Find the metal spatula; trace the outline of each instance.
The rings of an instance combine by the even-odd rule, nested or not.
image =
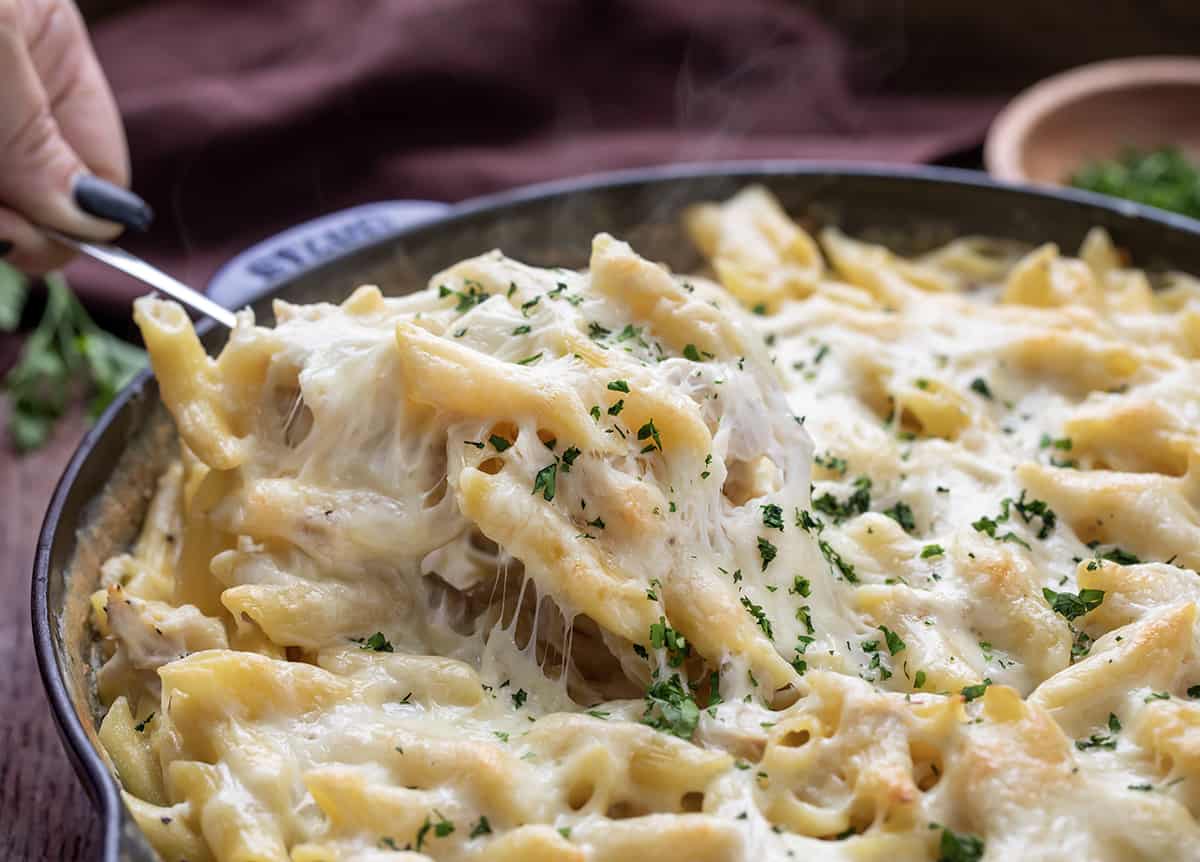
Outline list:
[[[116,246],[77,239],[43,227],[42,231],[54,240],[125,273],[164,293],[197,312],[210,318],[231,329],[236,327],[236,318],[233,312],[215,303],[200,293],[143,260]]]

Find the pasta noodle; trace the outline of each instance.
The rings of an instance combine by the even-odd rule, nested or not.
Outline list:
[[[276,327],[259,327],[247,310],[218,358],[205,356],[181,309],[164,300],[140,299],[135,312],[181,440],[181,458],[164,473],[137,544],[105,564],[93,620],[106,657],[96,682],[107,711],[100,734],[135,820],[167,862],[330,862],[334,860],[907,860],[1200,858],[1200,671],[1195,622],[1200,594],[1200,290],[1184,275],[1159,294],[1098,229],[1078,255],[969,236],[914,259],[829,229],[813,238],[760,187],[694,208],[684,218],[714,277],[675,275],[607,234],[596,237],[588,271],[533,268],[492,252],[440,272],[423,291],[393,299],[364,286],[339,305],[275,305]]]

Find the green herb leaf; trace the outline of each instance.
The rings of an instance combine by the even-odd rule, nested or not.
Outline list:
[[[879,629],[884,635],[889,653],[893,656],[906,648],[905,642],[894,632],[885,626],[881,625]]]
[[[758,537],[757,543],[761,561],[761,565],[762,571],[765,571],[769,565],[775,558],[777,554],[777,548],[770,542],[764,538]]]
[[[904,530],[907,533],[911,534],[915,532],[916,526],[913,512],[910,506],[903,501],[899,501],[893,506],[884,510],[883,514],[887,515],[897,522]]]
[[[982,696],[986,690],[992,683],[991,678],[985,678],[982,683],[965,687],[960,691],[967,703]]]
[[[394,651],[393,645],[387,639],[382,632],[376,632],[369,637],[364,639],[353,639],[363,650],[367,650],[390,653]]]
[[[782,517],[782,510],[780,506],[771,503],[762,505],[763,519],[763,523],[765,527],[783,531],[784,527]]]
[[[497,452],[503,452],[512,445],[506,438],[494,434],[489,437],[489,442]]]
[[[1054,611],[1070,621],[1100,606],[1106,593],[1102,590],[1094,589],[1082,589],[1077,595],[1069,592],[1057,592],[1049,588],[1043,588],[1043,595]]]
[[[985,852],[985,844],[983,840],[975,836],[964,833],[956,833],[943,826],[938,849],[939,853],[937,862],[980,862]]]
[[[986,381],[982,378],[977,377],[970,382],[970,389],[988,400],[993,400],[993,395]]]
[[[699,708],[676,673],[668,679],[655,682],[647,689],[646,706],[642,719],[645,724],[683,739],[690,740],[695,731],[700,715]]]
[[[553,501],[556,490],[556,482],[558,466],[558,462],[556,461],[539,470],[535,477],[532,494],[536,495],[541,490],[545,501]]]

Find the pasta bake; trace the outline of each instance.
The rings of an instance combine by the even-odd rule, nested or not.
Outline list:
[[[761,187],[686,211],[686,228],[709,265],[703,275],[676,275],[608,234],[595,237],[586,271],[535,268],[492,251],[438,273],[423,291],[395,298],[364,285],[339,305],[276,303],[271,328],[244,311],[219,356],[208,357],[180,306],[145,297],[134,312],[181,442],[132,549],[106,562],[92,608],[102,654],[96,689],[107,710],[99,733],[136,822],[167,862],[319,862],[432,858],[442,860],[1147,860],[1200,858],[1200,668],[1196,636],[1200,542],[1200,281],[1134,269],[1104,231],[1092,230],[1076,254],[973,236],[909,258],[830,228],[811,235]]]

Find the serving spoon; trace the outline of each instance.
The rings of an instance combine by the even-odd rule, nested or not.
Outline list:
[[[116,269],[157,289],[195,311],[212,319],[230,329],[235,328],[237,323],[235,314],[140,258],[114,245],[95,243],[78,239],[42,226],[41,231],[57,242]]]
[[[232,330],[236,327],[237,321],[234,313],[140,258],[116,246],[85,241],[42,227],[42,231],[53,240],[116,269],[157,289],[202,315],[206,316]],[[302,394],[298,392],[293,399],[285,419],[283,430],[285,442],[292,446],[291,433],[303,403]]]

